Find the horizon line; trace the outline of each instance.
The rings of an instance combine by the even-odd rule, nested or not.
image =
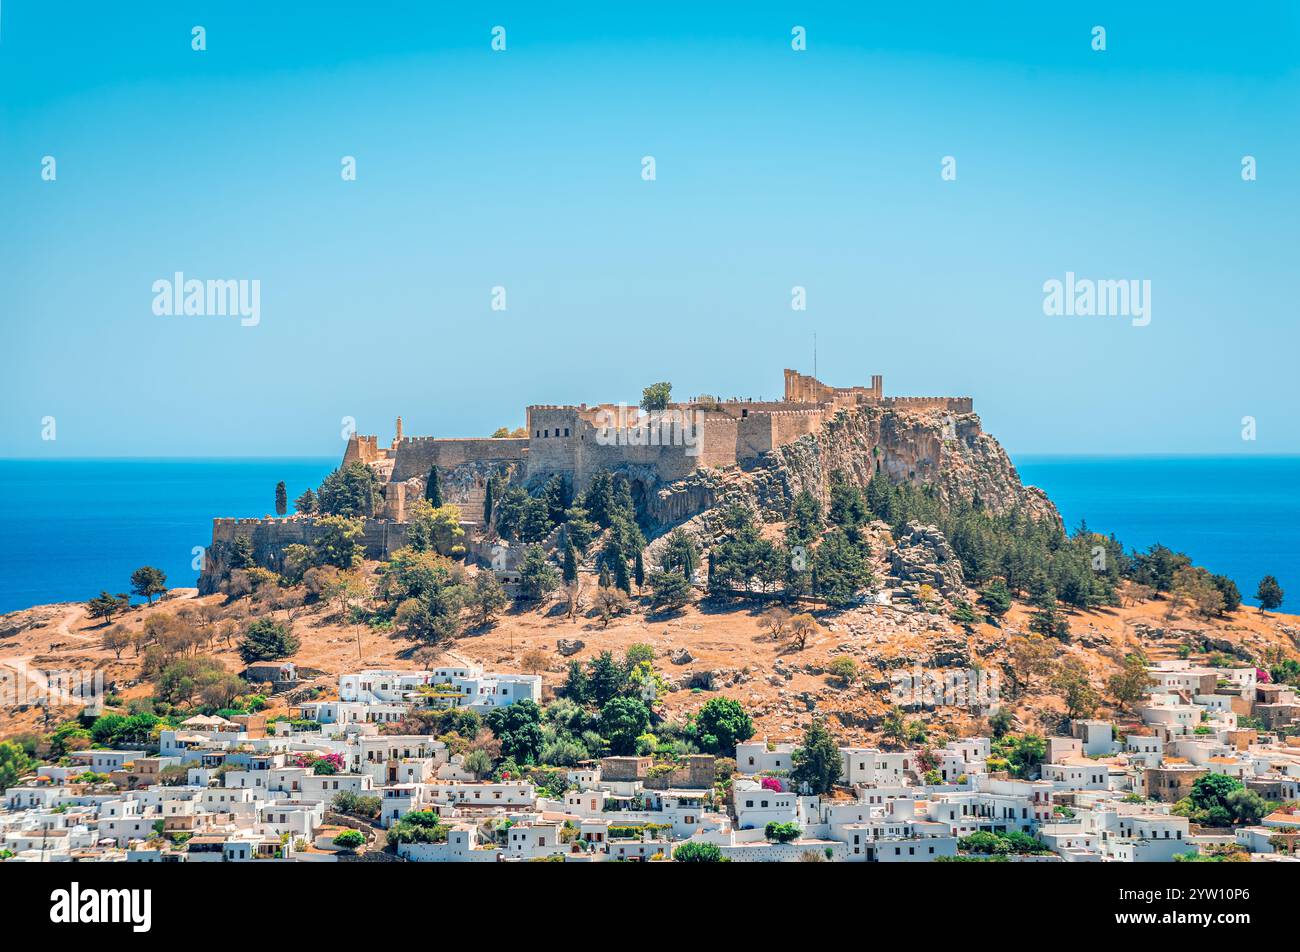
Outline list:
[[[0,456],[0,463],[19,462],[115,462],[194,461],[312,461],[337,458],[335,455],[313,454],[196,454],[171,454],[56,456]],[[1300,451],[1271,453],[1207,451],[1112,452],[1102,451],[1006,451],[1009,458],[1028,457],[1060,459],[1287,459],[1300,458]]]

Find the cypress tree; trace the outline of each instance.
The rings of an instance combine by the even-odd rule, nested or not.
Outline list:
[[[577,562],[575,549],[572,544],[566,541],[563,560],[562,573],[563,580],[567,584],[571,584],[577,579]]]
[[[643,560],[643,550],[637,550],[634,561],[634,576],[636,584],[639,589],[645,585],[645,576]]]
[[[440,508],[443,504],[439,473],[436,464],[430,470],[426,482],[425,497],[434,508]]]
[[[631,581],[629,577],[626,561],[619,555],[614,561],[614,582],[615,586],[627,594],[631,594]]]
[[[493,509],[494,498],[495,477],[490,477],[487,482],[485,493],[483,515],[485,526],[490,525]]]
[[[277,483],[275,490],[275,511],[278,516],[282,516],[286,515],[287,509],[287,491],[285,481],[281,481]]]

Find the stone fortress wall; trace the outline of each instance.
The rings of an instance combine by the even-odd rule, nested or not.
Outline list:
[[[872,375],[870,386],[834,388],[810,376],[786,369],[784,400],[774,401],[697,399],[673,404],[659,416],[622,404],[538,405],[528,406],[526,438],[444,438],[403,436],[399,417],[396,436],[389,447],[380,447],[377,436],[356,435],[351,438],[343,462],[359,461],[374,467],[388,484],[424,478],[435,465],[444,477],[463,467],[510,467],[531,487],[558,473],[569,480],[574,491],[581,491],[595,474],[604,470],[632,469],[664,485],[684,478],[701,467],[718,468],[753,465],[764,454],[815,433],[841,410],[868,407],[923,411],[936,409],[955,414],[973,413],[973,401],[968,397],[885,397],[882,375]],[[390,508],[390,514],[400,518],[402,513]]]
[[[791,369],[784,370],[784,399],[772,401],[702,397],[670,405],[667,412],[656,416],[622,404],[528,406],[526,438],[442,438],[405,436],[400,416],[391,445],[382,447],[377,436],[355,434],[349,439],[342,463],[360,462],[372,467],[383,481],[384,508],[366,523],[364,541],[368,558],[384,558],[406,541],[404,522],[432,467],[437,466],[446,501],[460,505],[466,524],[481,522],[486,481],[494,474],[535,487],[557,473],[569,481],[571,491],[580,492],[600,471],[624,471],[634,480],[634,492],[646,499],[703,468],[751,467],[772,452],[818,432],[841,411],[868,408],[972,414],[971,397],[892,397],[884,395],[883,376],[873,375],[869,386],[838,388]],[[284,519],[215,520],[210,558],[200,585],[215,590],[212,572],[223,570],[221,553],[239,533],[251,537],[260,564],[278,565],[284,546],[312,541],[314,519],[296,516]],[[684,517],[709,502],[711,491],[689,486],[691,492],[667,493],[659,516],[676,513]],[[929,463],[937,468],[941,446],[935,446]]]

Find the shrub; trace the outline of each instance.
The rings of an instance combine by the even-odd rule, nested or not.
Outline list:
[[[365,836],[359,831],[350,829],[344,831],[334,838],[333,843],[335,845],[350,850],[354,850],[365,843]]]
[[[774,821],[768,823],[765,828],[765,835],[768,840],[780,843],[786,843],[798,838],[801,833],[800,827],[792,822],[778,822]]]
[[[676,848],[673,852],[673,859],[678,862],[690,862],[716,863],[728,861],[722,856],[720,848],[716,844],[689,841]]]

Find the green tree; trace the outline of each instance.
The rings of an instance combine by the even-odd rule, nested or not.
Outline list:
[[[626,683],[628,671],[614,659],[610,651],[602,651],[590,662],[589,683],[589,698],[602,708],[612,698],[622,692]]]
[[[1036,610],[1031,616],[1028,626],[1031,631],[1047,637],[1066,639],[1069,635],[1069,625],[1059,610],[1056,594],[1050,586],[1043,586],[1034,599],[1033,604]]]
[[[1248,789],[1237,789],[1229,792],[1224,798],[1224,806],[1235,822],[1247,825],[1257,824],[1263,817],[1269,813],[1270,805],[1257,791]]]
[[[584,554],[599,530],[599,526],[589,518],[587,510],[578,505],[574,505],[565,512],[565,535],[566,543],[571,544],[580,555]]]
[[[541,710],[531,699],[525,699],[506,706],[493,708],[484,718],[484,722],[500,742],[502,755],[520,764],[534,764],[545,741],[541,727]]]
[[[466,531],[460,526],[461,516],[459,508],[454,505],[435,506],[428,499],[418,499],[411,508],[407,531],[408,544],[418,551],[432,549],[445,556],[460,557],[466,552],[462,540]]]
[[[1012,598],[1004,579],[1000,577],[995,577],[988,582],[981,591],[978,601],[978,604],[986,610],[988,614],[999,621],[1005,616],[1010,609],[1012,602]]]
[[[317,498],[313,490],[308,487],[295,501],[295,511],[302,514],[312,514],[316,512],[318,507]]]
[[[856,530],[867,520],[869,513],[866,501],[860,489],[848,481],[844,474],[838,471],[832,474],[828,515],[830,522],[851,533],[856,537]]]
[[[1262,611],[1269,611],[1276,610],[1283,603],[1284,593],[1276,578],[1271,575],[1265,575],[1258,585],[1256,597]]]
[[[678,571],[688,580],[692,578],[700,563],[700,547],[692,536],[679,528],[673,530],[667,537],[660,560],[660,567],[664,572]]]
[[[736,745],[752,737],[755,729],[751,718],[737,700],[723,697],[714,697],[704,704],[694,721],[696,742],[701,749],[707,752],[727,756],[734,756]]]
[[[1218,590],[1223,600],[1223,612],[1227,614],[1234,612],[1240,607],[1242,599],[1240,591],[1234,581],[1226,576],[1219,574],[1211,575],[1211,581]]]
[[[612,752],[616,755],[624,755],[633,753],[636,745],[636,739],[648,729],[650,722],[650,711],[643,702],[635,698],[624,696],[618,696],[609,700],[601,709],[600,724],[600,733],[608,743]]]
[[[811,492],[805,489],[799,492],[794,498],[786,528],[786,542],[789,547],[802,546],[806,549],[810,548],[820,535],[823,524],[821,504]]]
[[[379,495],[379,477],[370,466],[358,461],[352,461],[329,474],[321,484],[318,493],[318,508],[323,514],[347,517],[368,517],[373,515],[378,505]]]
[[[364,547],[361,543],[364,529],[363,519],[337,515],[326,515],[316,519],[316,525],[319,531],[312,542],[312,561],[318,565],[331,565],[344,570],[350,569],[362,562],[364,558]]]
[[[265,617],[252,621],[238,647],[242,659],[246,662],[280,659],[296,653],[300,647],[299,640],[291,634],[289,630],[269,617]]]
[[[1108,690],[1116,703],[1125,707],[1131,707],[1147,696],[1149,687],[1154,683],[1148,671],[1145,661],[1136,655],[1127,655],[1120,670],[1107,681]]]
[[[497,480],[495,476],[491,476],[487,481],[485,488],[483,515],[484,526],[490,526],[492,521],[494,497]]]
[[[15,785],[21,778],[35,769],[37,764],[20,744],[12,740],[0,741],[0,792]]]
[[[1061,695],[1066,704],[1067,714],[1071,719],[1085,718],[1094,713],[1101,699],[1093,688],[1086,668],[1077,659],[1071,658],[1061,664],[1052,682],[1053,686]]]
[[[645,585],[645,571],[644,567],[643,550],[638,549],[634,557],[633,575],[638,591]]]
[[[437,509],[443,506],[443,497],[439,472],[437,466],[432,465],[427,475],[424,497],[433,509]]]
[[[487,626],[493,622],[497,614],[508,603],[508,596],[492,571],[488,569],[481,569],[474,577],[468,601],[478,626]]]
[[[277,516],[284,516],[287,512],[287,489],[284,481],[279,481],[275,488],[275,511]]]
[[[229,568],[233,570],[240,569],[248,569],[256,567],[256,560],[251,537],[244,535],[239,535],[230,543],[229,556],[227,560]]]
[[[671,382],[661,381],[644,388],[640,406],[644,411],[661,411],[667,409],[671,401]]]
[[[480,780],[485,776],[491,773],[494,767],[494,760],[485,748],[476,748],[464,756],[463,767],[475,776],[476,780]]]
[[[571,541],[566,540],[564,550],[561,576],[565,585],[574,583],[577,579],[578,571],[576,551]]]
[[[132,593],[147,598],[150,605],[154,596],[166,593],[166,576],[160,569],[149,566],[143,566],[132,573],[131,577]]]
[[[559,586],[559,575],[551,565],[540,545],[533,544],[526,548],[520,567],[520,589],[525,598],[532,601],[538,601],[543,599]]]
[[[1028,779],[1039,767],[1046,755],[1046,741],[1041,735],[1034,733],[1026,733],[1015,739],[1007,758],[1015,776]]]
[[[683,607],[690,602],[691,586],[688,580],[677,572],[656,572],[651,574],[649,581],[653,594],[651,604],[654,611],[674,611]]]
[[[102,619],[105,624],[111,621],[112,617],[116,614],[127,609],[130,602],[129,595],[122,593],[115,596],[105,591],[101,591],[100,595],[93,598],[87,603],[87,609],[91,616]]]
[[[1228,807],[1227,799],[1229,795],[1245,788],[1240,780],[1221,773],[1208,773],[1194,781],[1190,797],[1191,802],[1197,809],[1211,811],[1217,808],[1226,811]]]
[[[829,793],[838,781],[842,770],[842,761],[838,744],[822,722],[815,719],[806,730],[802,746],[796,748],[792,757],[793,766],[791,777],[796,789],[803,790],[812,795],[823,795]]]

